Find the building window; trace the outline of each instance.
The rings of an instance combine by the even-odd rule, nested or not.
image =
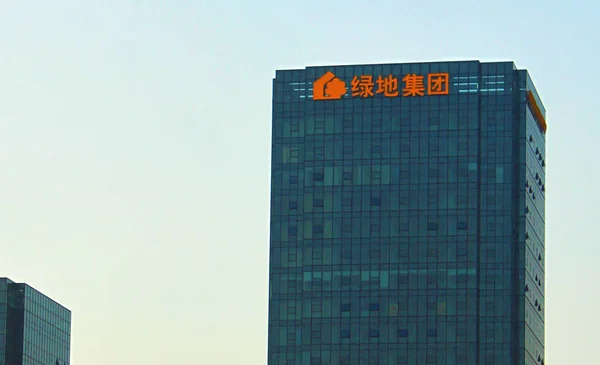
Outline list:
[[[314,340],[320,340],[321,338],[321,332],[319,331],[312,331],[311,334],[311,338]]]
[[[428,258],[436,258],[438,254],[438,252],[437,248],[428,248]]]
[[[370,249],[370,255],[371,259],[378,259],[380,256],[380,250],[376,247]]]
[[[353,129],[353,120],[349,117],[345,117],[343,123],[344,134],[345,133],[351,133]]]
[[[381,117],[381,115],[375,115],[373,121],[372,119],[372,123],[373,131],[380,131],[381,129],[382,122]]]
[[[296,120],[292,120],[290,126],[290,131],[293,133],[298,133],[299,131],[299,122]]]
[[[311,310],[313,312],[321,312],[322,310],[322,305],[320,301],[317,301],[312,303]]]
[[[438,223],[436,222],[429,222],[427,228],[428,226],[428,230],[437,230],[438,228]]]
[[[295,304],[289,304],[287,308],[287,311],[288,315],[295,316],[296,314],[296,308]]]
[[[428,170],[429,178],[435,180],[439,179],[438,178],[438,168],[434,166],[430,166]],[[432,193],[435,192],[435,196],[437,196],[437,191],[432,191]]]
[[[346,159],[352,159],[353,155],[353,147],[349,145],[347,145],[343,147],[343,158]],[[352,178],[352,176],[350,172],[350,177],[347,179],[351,180]],[[346,177],[343,178],[346,179]]]
[[[323,160],[324,158],[324,148],[323,146],[319,146],[314,148],[314,159],[317,160]]]
[[[299,156],[299,152],[298,148],[291,148],[290,151],[290,162],[293,163],[297,163],[298,161]]]
[[[342,259],[351,259],[351,249],[349,248],[343,248],[341,254]]]
[[[293,226],[289,226],[291,227],[288,227],[288,236],[293,237],[297,236],[297,227]]]
[[[380,224],[378,223],[371,223],[370,228],[370,232],[373,233],[380,233]]]
[[[296,336],[295,332],[288,331],[287,334],[286,338],[287,340],[287,345],[292,346],[294,345],[296,340]]]
[[[313,255],[313,261],[320,261],[322,260],[322,255],[323,257],[322,251],[318,250],[319,249],[314,249],[313,252],[312,257]],[[317,264],[316,262],[314,263]]]
[[[315,120],[315,134],[324,134],[324,128],[325,124],[324,120],[320,120],[319,119]]]
[[[374,166],[372,167],[371,176],[371,182],[373,185],[377,185],[381,184],[381,174],[380,167],[378,166]]]
[[[345,234],[350,234],[352,231],[352,227],[350,223],[344,223],[342,226],[342,232]]]

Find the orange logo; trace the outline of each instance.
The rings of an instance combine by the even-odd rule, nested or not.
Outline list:
[[[338,78],[333,73],[328,71],[323,76],[316,80],[313,84],[313,100],[332,100],[341,99],[346,93],[346,83]]]

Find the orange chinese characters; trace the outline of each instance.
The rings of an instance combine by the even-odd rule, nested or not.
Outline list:
[[[414,96],[418,95],[420,96],[424,96],[425,87],[423,82],[424,78],[423,76],[419,76],[415,74],[408,74],[401,80],[405,83],[405,87],[403,90],[403,96]]]
[[[390,75],[384,78],[380,75],[377,80],[378,88],[376,92],[378,94],[383,93],[387,97],[395,97],[399,95],[398,86],[398,79]]]
[[[355,75],[351,83],[352,87],[352,97],[359,96],[365,98],[369,97],[374,96],[373,91],[374,84],[372,76],[361,76],[360,78]]]
[[[313,83],[313,100],[330,100],[341,99],[343,95],[345,95],[347,90],[345,82],[336,77],[332,72],[326,72],[325,74]]]
[[[449,73],[433,73],[428,75],[428,95],[449,95]]]

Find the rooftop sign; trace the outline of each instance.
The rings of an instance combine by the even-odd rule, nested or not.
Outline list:
[[[375,80],[373,76],[354,76],[350,84],[350,97],[369,98],[377,94],[383,94],[384,97],[412,97],[430,95],[449,95],[449,73],[431,73],[426,76],[414,74],[408,74],[400,79],[392,75],[383,76],[379,75]],[[346,82],[337,77],[334,73],[328,71],[313,83],[313,100],[338,100],[343,98],[348,92],[348,88]]]

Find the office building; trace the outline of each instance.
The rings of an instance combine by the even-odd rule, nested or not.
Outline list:
[[[527,71],[517,69],[513,62],[466,61],[399,64],[324,66],[277,71],[273,84],[273,102],[268,365],[468,365],[544,364],[544,279],[545,135],[546,131],[545,110]]]
[[[0,365],[70,365],[70,348],[71,312],[67,309],[33,288],[26,284],[14,282],[6,278],[0,278]]]

